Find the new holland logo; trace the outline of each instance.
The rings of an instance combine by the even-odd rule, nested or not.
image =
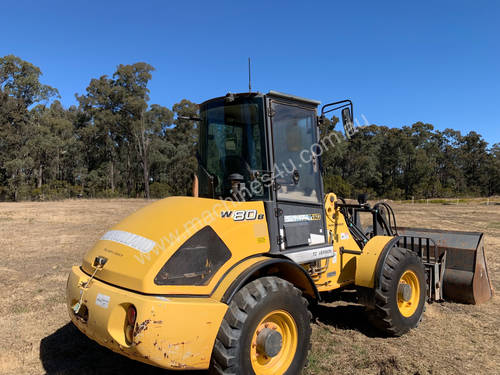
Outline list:
[[[264,218],[264,214],[258,214],[257,210],[239,210],[235,211],[221,211],[221,218],[230,218],[232,217],[234,221],[255,220],[261,220]]]

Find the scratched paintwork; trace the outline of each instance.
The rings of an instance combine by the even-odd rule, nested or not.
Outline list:
[[[164,368],[175,369],[205,369],[209,367],[212,347],[219,327],[228,306],[209,298],[169,298],[165,301],[154,296],[147,296],[131,293],[94,280],[86,292],[84,301],[89,311],[89,317],[86,323],[75,315],[73,311],[68,307],[69,314],[74,324],[86,335],[100,344],[127,357]],[[127,346],[123,329],[113,329],[114,325],[123,327],[125,316],[123,307],[133,303],[137,310],[137,317],[132,344]],[[68,281],[67,299],[68,305],[72,306],[79,296],[79,283],[87,277],[78,267],[74,267]],[[97,306],[93,302],[99,292],[110,297],[108,309]]]

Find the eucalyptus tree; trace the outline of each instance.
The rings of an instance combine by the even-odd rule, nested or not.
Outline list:
[[[0,58],[0,100],[1,104],[0,115],[0,124],[2,135],[0,145],[0,171],[13,194],[14,200],[17,200],[20,187],[32,178],[34,163],[27,143],[33,131],[33,125],[29,109],[38,103],[46,103],[53,98],[59,96],[57,89],[40,82],[41,70],[36,66],[13,55],[9,55]]]

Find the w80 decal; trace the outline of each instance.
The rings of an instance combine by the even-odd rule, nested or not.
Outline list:
[[[257,210],[238,210],[236,211],[222,211],[221,214],[221,218],[228,218],[232,217],[234,221],[255,220],[260,220],[264,218],[264,214],[258,214]]]

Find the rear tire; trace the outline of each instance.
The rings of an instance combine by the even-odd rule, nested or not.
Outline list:
[[[395,247],[390,249],[382,269],[378,285],[374,292],[374,307],[368,310],[368,318],[374,327],[386,334],[392,336],[400,336],[414,328],[420,323],[425,306],[426,294],[426,278],[424,265],[416,253],[408,249]]]
[[[223,375],[240,374],[244,375],[283,374],[299,374],[304,367],[310,345],[311,328],[310,323],[312,316],[308,309],[308,303],[300,291],[287,281],[276,277],[264,277],[253,281],[246,285],[237,293],[231,302],[220,327],[215,343],[212,356],[212,373]],[[282,340],[277,354],[269,356],[262,352],[262,346],[256,345],[256,339],[260,333],[269,331],[271,329],[281,334]]]

